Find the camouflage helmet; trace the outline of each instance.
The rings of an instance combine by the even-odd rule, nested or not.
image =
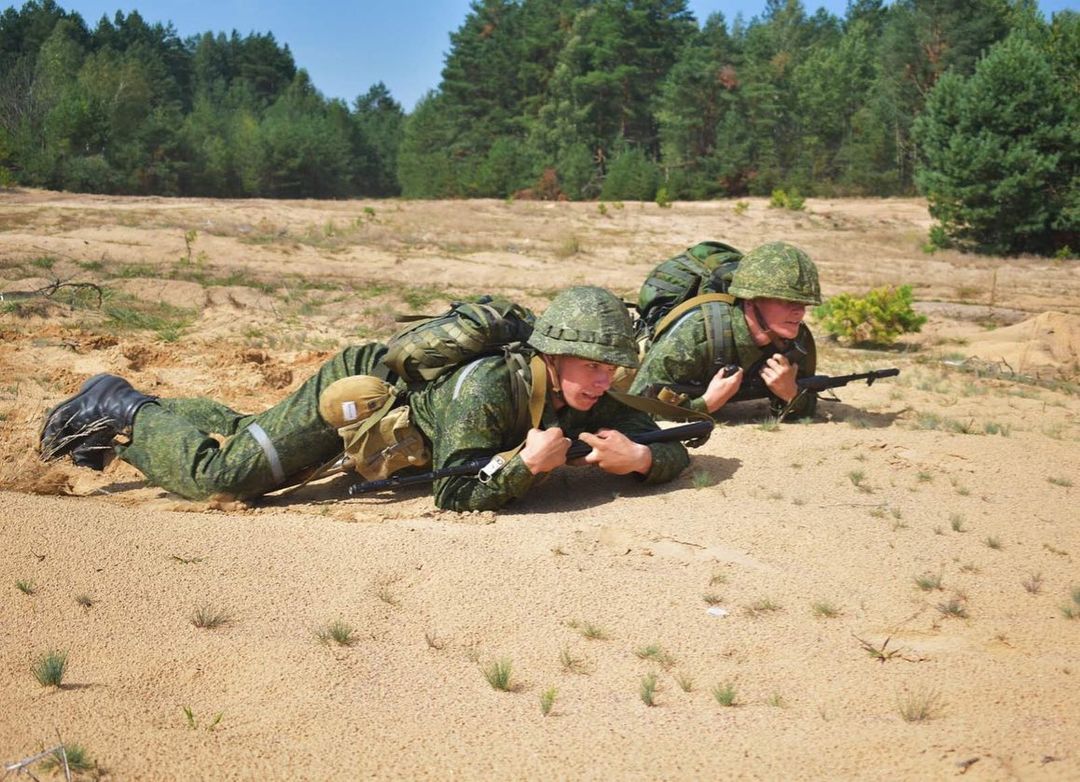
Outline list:
[[[772,298],[806,304],[820,304],[821,300],[818,273],[815,265],[802,250],[786,242],[772,242],[757,247],[744,255],[740,261],[728,289],[729,293],[741,299]]]
[[[537,319],[528,344],[545,354],[575,356],[614,365],[634,368],[638,366],[637,349],[630,317],[625,304],[612,293],[602,288],[591,286],[581,286],[568,289],[556,296],[543,314]]]

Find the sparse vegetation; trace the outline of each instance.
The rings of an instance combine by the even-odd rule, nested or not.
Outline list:
[[[840,615],[841,610],[829,601],[823,600],[816,601],[811,604],[813,615],[818,618],[834,618]]]
[[[340,619],[334,621],[316,631],[317,638],[324,644],[328,643],[332,641],[340,646],[353,646],[356,642],[355,629],[347,623]]]
[[[716,484],[716,480],[709,471],[702,469],[696,469],[691,473],[691,478],[694,488],[699,489],[707,488]]]
[[[746,606],[746,611],[748,615],[755,617],[767,613],[775,612],[780,610],[781,606],[773,601],[769,598],[761,598]]]
[[[483,668],[483,673],[485,678],[492,687],[497,690],[509,692],[514,690],[515,686],[512,679],[512,664],[509,659],[504,658],[497,661],[493,661]]]
[[[987,547],[993,550],[1001,550],[1003,546],[999,537],[991,535],[985,538],[984,542]]]
[[[71,772],[79,774],[90,772],[94,769],[95,764],[84,747],[78,744],[63,744],[52,752],[42,763],[42,769],[48,772],[64,772],[65,767]]]
[[[589,668],[587,658],[574,655],[568,646],[564,646],[560,653],[560,663],[565,671],[577,674],[584,675],[588,674]]]
[[[554,687],[550,687],[540,694],[540,708],[542,715],[546,717],[549,715],[557,697],[557,689]]]
[[[905,722],[923,722],[943,716],[944,703],[939,693],[934,690],[918,690],[913,692],[907,693],[900,697],[897,704],[900,715]]]
[[[650,707],[655,706],[655,696],[657,688],[657,676],[653,673],[649,673],[641,679],[639,690],[640,697],[643,703]]]
[[[31,666],[31,670],[36,680],[44,687],[60,687],[67,669],[68,657],[66,652],[51,650],[40,656]]]
[[[1039,594],[1041,591],[1043,583],[1043,578],[1041,573],[1031,573],[1028,577],[1021,582],[1027,592],[1031,594]]]
[[[695,681],[690,675],[683,673],[677,673],[674,677],[681,690],[688,693],[693,692],[695,685]]]
[[[35,593],[36,589],[34,582],[29,580],[20,579],[15,582],[17,589],[27,595],[32,595]]]
[[[93,606],[95,601],[91,595],[83,593],[75,596],[75,602],[79,605],[85,608],[89,608]]]
[[[1050,484],[1066,488],[1072,487],[1073,483],[1070,479],[1064,477],[1054,476],[1048,476],[1047,480]]]
[[[926,573],[915,577],[915,582],[919,589],[925,591],[942,590],[942,575],[939,573]]]
[[[230,622],[231,618],[226,610],[210,605],[204,605],[196,608],[190,618],[191,623],[197,628],[206,629],[214,629]]]
[[[728,683],[718,684],[712,689],[712,695],[721,706],[730,707],[737,705],[737,692],[733,684]]]
[[[671,668],[675,663],[674,657],[660,646],[655,643],[635,650],[636,657],[658,663],[665,670]]]
[[[955,532],[965,532],[964,519],[962,515],[954,513],[950,515],[949,520],[951,529]]]
[[[969,615],[963,600],[957,597],[953,597],[946,601],[938,604],[935,608],[946,618],[967,618]]]

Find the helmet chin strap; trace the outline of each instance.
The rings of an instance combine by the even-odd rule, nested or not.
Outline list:
[[[773,332],[766,319],[758,306],[757,301],[752,299],[750,303],[753,309],[755,321],[764,334],[768,337],[773,346],[781,349],[786,341],[781,338]]]
[[[567,403],[563,395],[556,365],[555,366],[556,358],[544,353],[543,359],[547,368],[549,383],[549,389],[556,399],[560,401],[564,404]]]

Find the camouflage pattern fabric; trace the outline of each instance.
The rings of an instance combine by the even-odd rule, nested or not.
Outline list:
[[[165,399],[141,409],[134,422],[131,445],[116,448],[120,457],[140,470],[154,484],[193,500],[217,496],[241,498],[255,497],[284,485],[288,477],[334,458],[342,449],[341,437],[318,413],[319,396],[331,383],[348,375],[373,374],[386,346],[374,343],[346,349],[322,366],[315,376],[278,404],[258,415],[243,415],[209,399]],[[508,450],[526,438],[515,407],[509,368],[503,356],[488,356],[459,368],[409,395],[414,423],[432,443],[434,469]],[[536,480],[517,455],[486,485],[471,477],[454,477],[438,481],[434,488],[436,506],[453,510],[495,509],[524,494]],[[569,436],[606,427],[630,433],[657,429],[650,417],[605,397],[588,413],[566,408],[556,413],[548,400],[543,416],[543,427],[561,426]],[[654,462],[645,482],[658,483],[672,479],[688,465],[687,449],[680,443],[650,444]],[[212,431],[229,438],[223,445],[208,433]],[[269,459],[267,441],[276,457],[276,465]],[[266,436],[255,436],[252,424]]]
[[[345,349],[320,367],[317,373],[282,401],[258,415],[243,415],[209,399],[159,399],[159,405],[146,405],[135,417],[130,445],[117,447],[118,456],[140,470],[152,483],[189,499],[203,499],[215,496],[249,499],[284,485],[289,477],[334,458],[342,449],[342,441],[336,430],[322,419],[318,411],[320,393],[334,381],[351,375],[374,374],[386,347],[377,343]],[[223,445],[209,433],[216,433],[229,438]]]
[[[480,359],[429,385],[421,392],[410,397],[414,423],[432,439],[434,468],[458,464],[512,448],[525,439],[526,431],[516,423],[509,368],[501,356]],[[512,459],[487,483],[468,477],[451,477],[438,480],[433,488],[437,507],[453,510],[496,509],[525,494],[540,477],[532,475],[519,455]],[[591,410],[583,412],[567,407],[555,412],[549,397],[542,416],[542,428],[561,427],[568,437],[575,437],[585,431],[594,432],[601,428],[612,428],[627,434],[654,430],[658,427],[646,413],[633,410],[605,395]],[[654,464],[644,482],[661,483],[676,477],[690,462],[686,449],[680,442],[650,444]]]
[[[528,344],[545,354],[576,356],[615,365],[633,368],[638,366],[637,349],[632,322],[628,310],[620,299],[605,289],[592,286],[578,286],[560,293],[537,320]]]
[[[743,256],[728,288],[728,292],[740,299],[773,298],[813,305],[821,304],[820,286],[816,266],[802,250],[786,242],[772,242],[757,247]]]
[[[663,334],[648,350],[630,388],[630,393],[640,394],[643,389],[654,384],[669,385],[675,383],[707,383],[715,372],[708,362],[708,343],[704,316],[701,308],[696,308],[686,314]],[[776,352],[772,346],[758,347],[753,341],[742,310],[737,306],[716,303],[705,306],[728,307],[732,329],[733,345],[730,354],[722,357],[724,363],[736,363],[746,370],[766,354]],[[812,415],[816,407],[816,394],[806,393],[801,395],[787,415],[787,421]],[[816,357],[813,350],[799,364],[799,377],[813,374],[816,368]],[[685,402],[684,406],[702,413],[708,413],[703,397],[698,397]],[[777,415],[785,406],[784,402],[770,393],[770,410]],[[812,337],[804,323],[800,328],[799,338],[804,344],[812,344]],[[732,401],[750,398],[746,396],[737,395]]]

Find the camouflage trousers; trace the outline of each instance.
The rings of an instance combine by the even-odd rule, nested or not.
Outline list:
[[[331,460],[342,451],[342,441],[336,430],[323,420],[318,411],[319,395],[333,382],[346,376],[378,373],[385,346],[375,343],[345,349],[321,366],[317,373],[282,401],[262,413],[247,416],[206,398],[166,399],[142,407],[135,417],[130,445],[116,447],[119,457],[141,471],[151,483],[190,499],[205,499],[217,495],[241,499],[257,496],[287,484],[297,474]]]

